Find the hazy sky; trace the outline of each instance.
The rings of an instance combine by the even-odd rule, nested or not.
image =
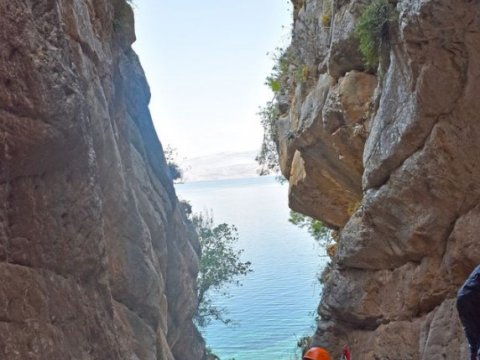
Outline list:
[[[265,54],[287,43],[291,19],[290,0],[135,0],[137,42],[133,45],[139,55],[150,85],[152,96],[150,107],[158,134],[163,144],[177,148],[180,156],[192,157],[219,152],[252,150],[260,147],[263,132],[256,114],[259,107],[273,96],[263,83],[272,66],[272,59]]]

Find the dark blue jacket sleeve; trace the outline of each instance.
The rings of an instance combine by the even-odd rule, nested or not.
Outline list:
[[[468,295],[472,295],[476,293],[480,295],[480,265],[474,269],[458,292],[458,297],[462,297]]]

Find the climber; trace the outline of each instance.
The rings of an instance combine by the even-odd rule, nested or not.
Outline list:
[[[348,345],[344,345],[343,351],[342,352],[342,356],[341,360],[351,360],[351,355]]]
[[[458,292],[457,297],[457,308],[460,319],[464,328],[465,334],[469,343],[470,348],[471,360],[480,360],[480,264],[473,271]]]
[[[333,360],[328,352],[328,351],[320,347],[312,347],[307,351],[303,357],[303,360]],[[349,349],[347,345],[345,345],[342,352],[342,360],[351,360],[351,355]]]
[[[312,347],[307,351],[303,357],[303,360],[333,360],[328,352],[328,351],[320,347]]]

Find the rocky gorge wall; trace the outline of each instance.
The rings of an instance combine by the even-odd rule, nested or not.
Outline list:
[[[468,347],[454,307],[456,291],[480,260],[479,240],[480,226],[480,103],[477,98],[480,91],[480,5],[477,1],[455,0],[408,0],[390,1],[395,10],[395,19],[389,22],[387,48],[380,56],[378,69],[367,69],[358,48],[355,25],[370,0],[294,0],[294,23],[292,43],[287,51],[292,58],[288,74],[277,97],[280,116],[275,125],[282,172],[290,184],[289,199],[292,209],[319,219],[338,232],[338,242],[330,265],[323,275],[324,289],[319,310],[319,321],[313,344],[330,347],[336,357],[344,343],[349,343],[355,360],[456,359],[468,358]]]
[[[154,130],[148,108],[150,93],[141,66],[130,45],[135,40],[132,8],[123,0],[0,0],[0,359],[59,359],[198,360],[204,357],[204,343],[191,321],[196,304],[195,280],[198,270],[199,243],[179,207],[160,143]]]

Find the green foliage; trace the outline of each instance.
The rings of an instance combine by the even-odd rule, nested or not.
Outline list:
[[[169,174],[172,180],[181,180],[183,176],[183,173],[181,169],[178,164],[174,163],[167,163]]]
[[[280,167],[277,145],[279,140],[276,128],[276,123],[281,114],[278,100],[281,95],[285,96],[285,92],[286,87],[305,82],[312,77],[311,68],[299,60],[298,55],[294,54],[292,49],[276,48],[273,58],[275,64],[270,75],[267,76],[265,83],[271,89],[274,94],[273,99],[260,108],[258,114],[260,118],[261,124],[264,129],[264,135],[260,151],[256,158],[260,166],[259,175],[267,175],[271,173],[279,173]]]
[[[178,154],[177,150],[169,145],[168,144],[164,150],[165,158],[167,162],[167,165],[170,178],[174,181],[181,181],[183,177],[183,171],[177,162]]]
[[[287,51],[282,48],[276,48],[273,55],[274,65],[270,74],[266,77],[265,85],[269,86],[273,93],[278,94],[281,89],[282,83],[285,79],[287,77],[289,65],[292,61]]]
[[[308,66],[301,62],[293,53],[290,49],[276,48],[274,55],[273,54],[274,65],[271,72],[267,77],[265,83],[271,89],[274,94],[278,94],[280,92],[288,77],[290,72],[295,75],[294,79],[298,82],[303,82],[307,80],[310,74],[310,70]]]
[[[266,80],[265,84],[271,88],[272,92],[277,93],[281,90],[281,83],[279,79],[274,77],[271,75],[269,75],[266,79]]]
[[[359,41],[359,49],[364,58],[366,65],[373,69],[378,67],[380,52],[381,54],[381,47],[386,45],[389,40],[389,30],[391,22],[395,20],[397,14],[393,5],[387,0],[373,0],[364,10],[357,23],[355,33]]]
[[[210,324],[212,320],[219,321],[227,325],[233,321],[226,317],[227,313],[225,308],[216,306],[211,298],[212,292],[220,293],[223,296],[229,296],[226,285],[242,286],[239,277],[245,276],[252,271],[250,261],[244,262],[240,259],[243,250],[236,250],[235,245],[238,240],[238,234],[235,226],[223,223],[215,226],[212,216],[208,214],[196,214],[192,216],[191,220],[198,234],[201,247],[200,269],[197,281],[197,293],[199,304],[194,319],[198,326],[204,327]]]
[[[264,107],[260,108],[258,114],[261,120],[261,124],[264,129],[263,139],[260,151],[256,158],[256,160],[260,166],[260,175],[266,175],[272,172],[277,173],[279,172],[279,160],[277,148],[277,133],[275,123],[279,116],[278,104],[274,101],[269,101]]]
[[[135,5],[133,0],[127,0],[124,2],[115,2],[114,9],[114,15],[112,21],[112,28],[115,33],[120,33],[128,29],[129,15],[133,14],[132,13],[132,9]]]
[[[329,237],[329,230],[321,221],[293,211],[290,211],[290,215],[289,222],[301,228],[307,228],[309,233],[315,240],[319,241],[323,241],[326,245],[330,242]]]
[[[303,65],[297,67],[295,74],[295,78],[298,84],[299,83],[303,83],[307,81],[310,75],[310,69],[307,65],[303,64]]]
[[[332,1],[330,0],[324,0],[322,6],[322,11],[321,22],[323,27],[330,27],[332,19]]]
[[[303,357],[303,356],[306,352],[311,346],[312,341],[312,337],[307,335],[306,335],[297,340],[297,349],[298,347],[301,351],[302,359]]]

